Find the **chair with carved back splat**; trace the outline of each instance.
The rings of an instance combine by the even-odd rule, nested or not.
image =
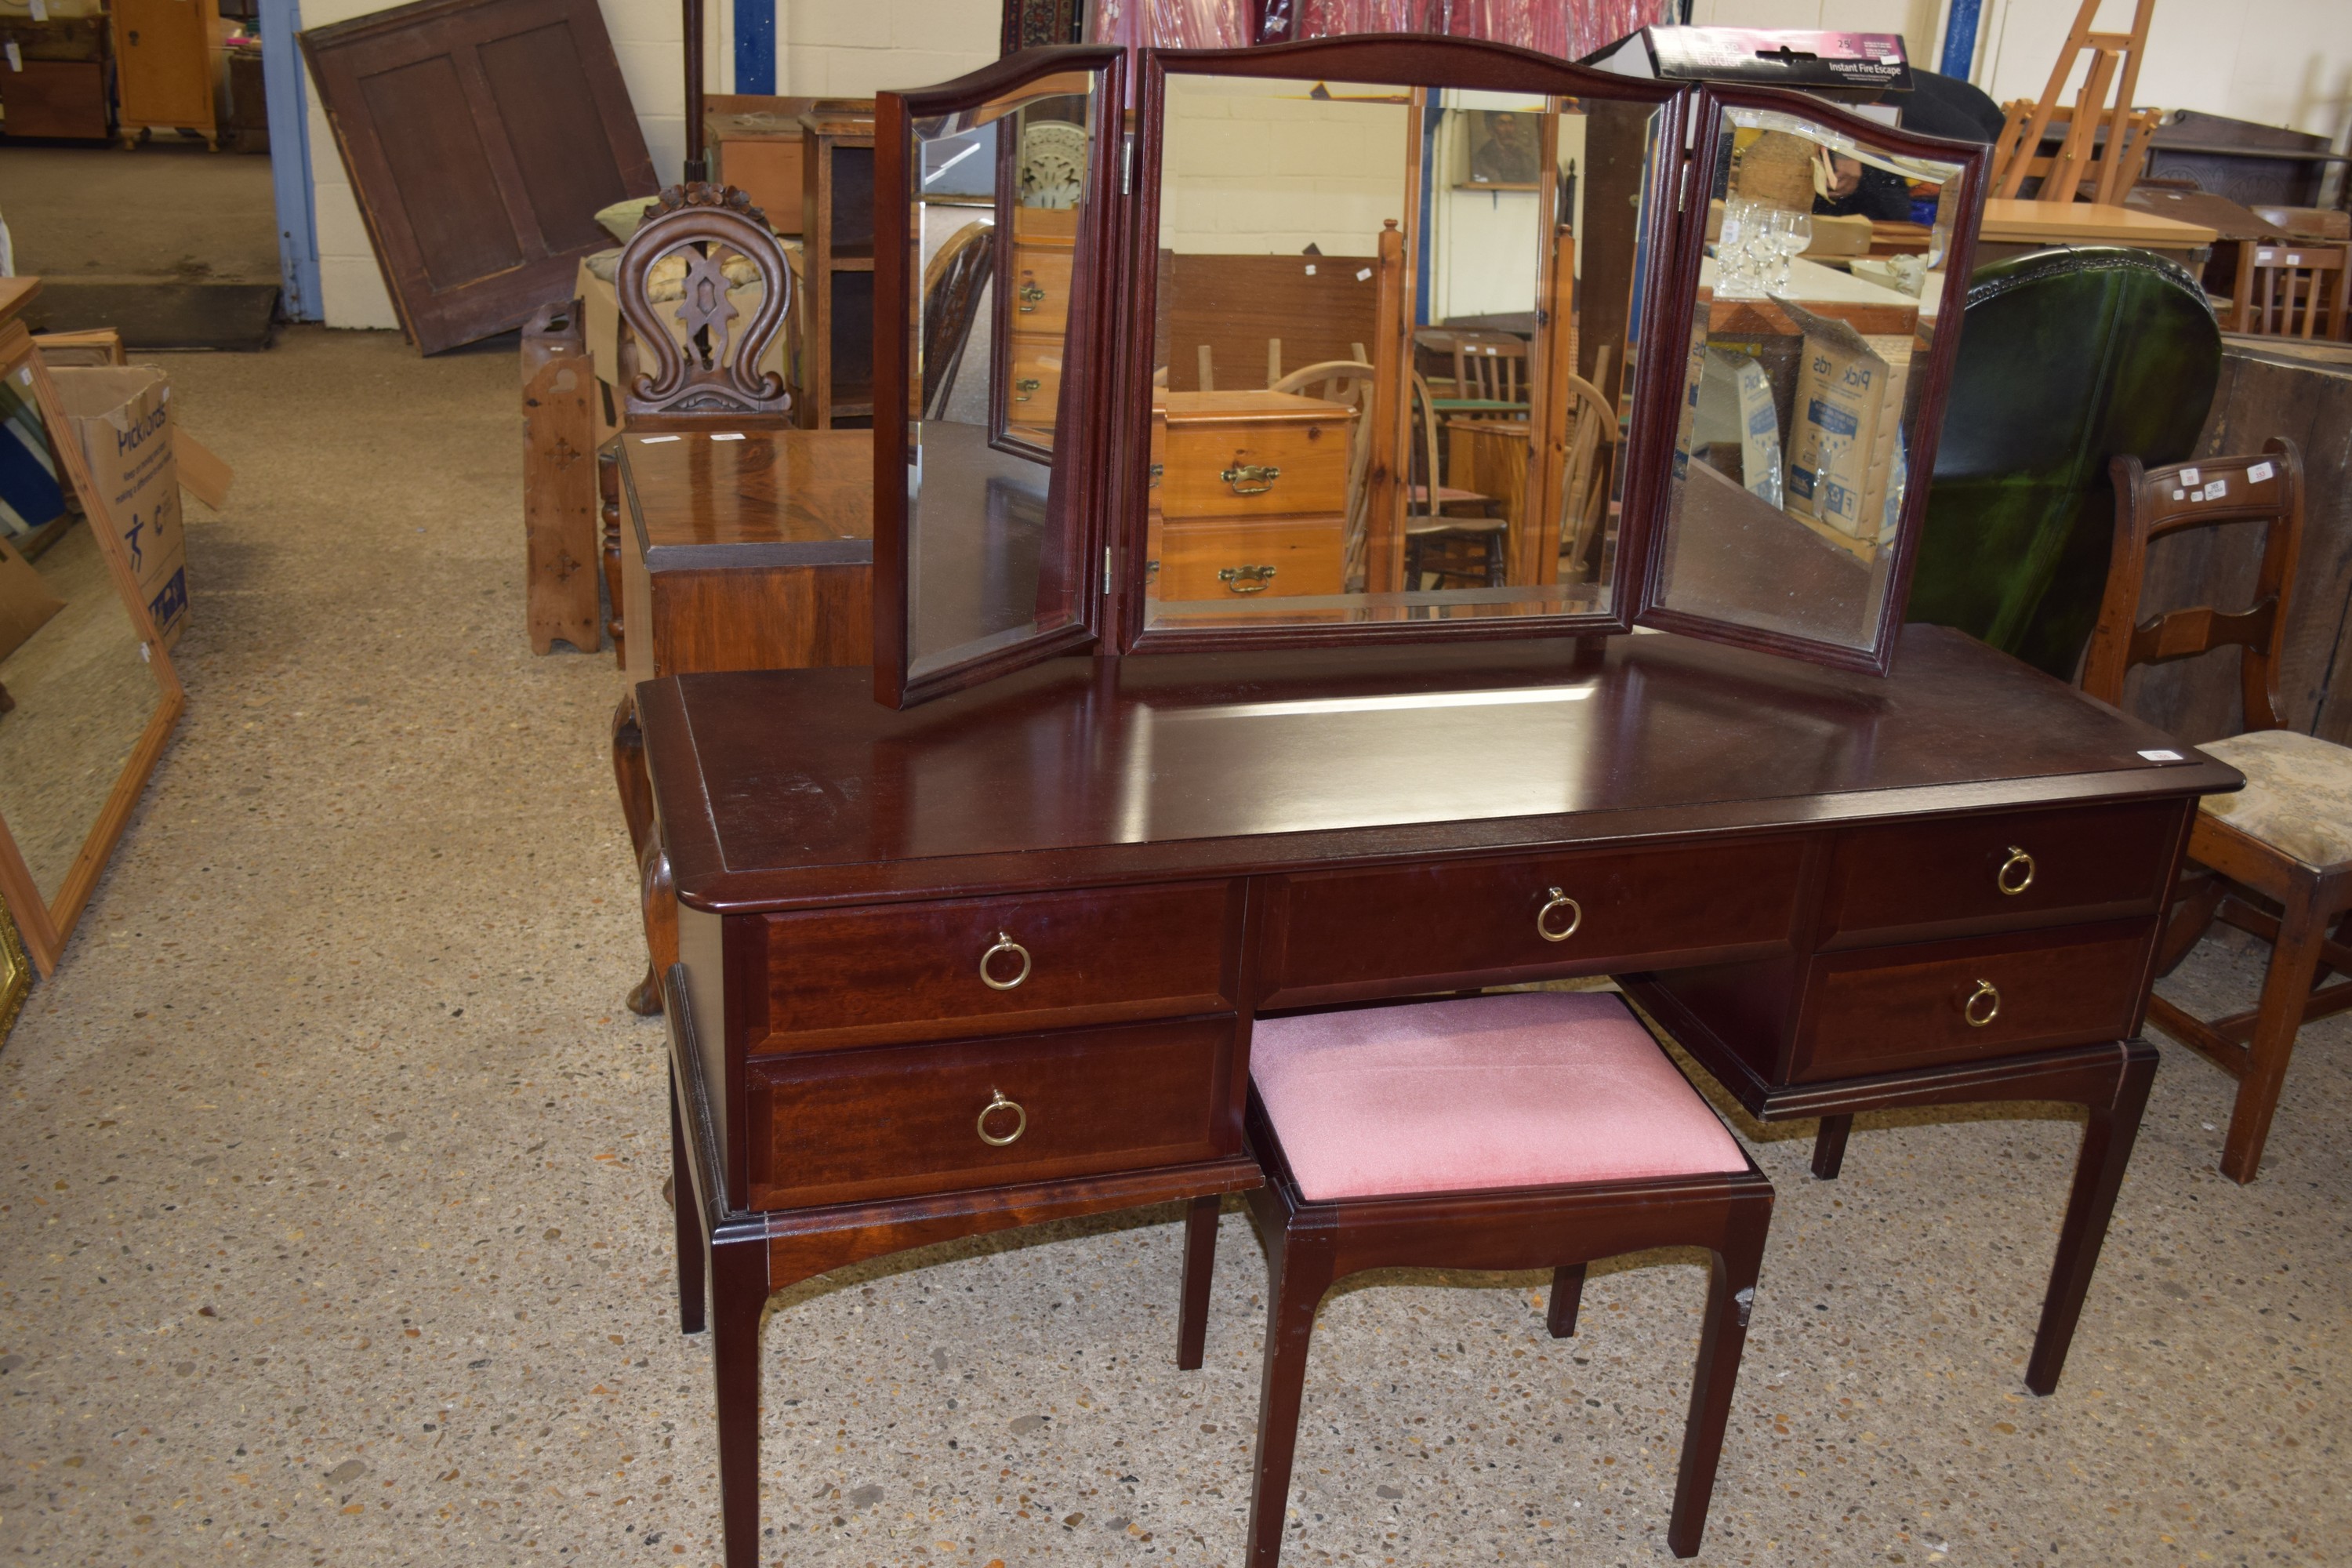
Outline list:
[[[2175,967],[2216,919],[2270,941],[2273,949],[2257,1007],[2213,1021],[2201,1020],[2159,994],[2150,997],[2147,1016],[2160,1028],[2205,1055],[2240,1082],[2220,1168],[2241,1184],[2255,1177],[2294,1039],[2302,1023],[2352,1006],[2352,980],[2315,988],[2330,971],[2351,977],[2352,972],[2352,750],[2286,728],[2279,702],[2278,667],[2303,526],[2303,468],[2293,443],[2273,437],[2262,456],[2212,459],[2144,471],[2136,458],[2117,458],[2111,470],[2118,500],[2112,568],[2082,682],[2087,693],[2119,707],[2130,666],[2179,659],[2226,646],[2240,647],[2245,732],[2200,748],[2247,775],[2242,793],[2204,798],[2158,960],[2161,973]],[[2202,605],[2137,619],[2149,542],[2190,529],[2259,522],[2267,534],[2252,606],[2231,614]]]
[[[1245,1195],[1269,1263],[1269,1303],[1246,1561],[1255,1568],[1276,1568],[1287,1523],[1286,1503],[1312,1330],[1319,1302],[1339,1279],[1371,1268],[1554,1269],[1547,1325],[1554,1338],[1572,1335],[1588,1262],[1664,1246],[1697,1247],[1708,1252],[1710,1282],[1667,1542],[1677,1556],[1695,1554],[1702,1536],[1773,1204],[1772,1186],[1618,996],[1535,991],[1259,1019],[1253,1037],[1247,1138],[1267,1182]],[[1217,1205],[1195,1203],[1189,1218],[1179,1365],[1202,1365]]]
[[[766,218],[740,189],[694,182],[663,190],[622,251],[614,279],[616,303],[633,335],[638,362],[622,378],[625,427],[629,430],[784,427],[792,400],[781,377],[760,368],[761,359],[785,321],[793,294],[789,263]],[[633,692],[624,694],[613,718],[613,747],[616,780],[639,868],[651,960],[647,973],[627,1000],[640,1015],[661,1011],[659,976],[675,957],[675,910],[659,850]],[[604,558],[617,659],[623,659],[620,458],[615,443],[599,456],[604,525]],[[682,296],[673,304],[654,300],[654,270],[673,257],[683,259]],[[757,281],[761,293],[748,322],[730,289]]]

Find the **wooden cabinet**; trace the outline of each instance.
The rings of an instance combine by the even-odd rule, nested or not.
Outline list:
[[[803,339],[795,412],[803,425],[816,429],[870,423],[874,412],[875,247],[875,174],[874,124],[870,104],[839,103],[822,106],[802,116],[802,229],[804,249]]]
[[[182,130],[197,133],[215,151],[219,142],[215,106],[213,57],[222,33],[217,0],[110,0],[118,100],[118,132],[129,144],[143,131]]]
[[[1153,446],[1158,472],[1152,489],[1151,580],[1155,595],[1163,602],[1339,594],[1344,581],[1350,448],[1358,411],[1297,393],[1256,392],[1169,392],[1155,399]]]
[[[1010,244],[999,317],[1005,344],[1006,371],[997,383],[1004,391],[1003,428],[1013,437],[1050,451],[1054,444],[1070,307],[1077,212],[1072,208],[1050,209],[1014,205],[1011,210]]]
[[[713,94],[703,98],[710,183],[743,189],[778,235],[797,236],[803,228],[803,141],[800,117],[816,105],[814,99]]]

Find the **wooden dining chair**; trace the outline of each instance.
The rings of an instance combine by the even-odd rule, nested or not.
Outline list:
[[[1507,578],[1509,521],[1496,514],[1496,497],[1486,492],[1443,484],[1437,434],[1441,425],[1427,383],[1417,374],[1412,377],[1412,415],[1404,526],[1404,581],[1408,591],[1420,591],[1423,574],[1434,575],[1441,589],[1452,579],[1467,585],[1501,585]]]
[[[1507,332],[1456,330],[1451,332],[1455,398],[1517,405],[1517,415],[1506,410],[1483,411],[1486,416],[1500,417],[1525,416],[1527,400],[1528,346],[1525,340]],[[1475,412],[1460,416],[1477,417]]]
[[[1619,433],[1616,411],[1597,385],[1571,374],[1566,379],[1570,425],[1561,495],[1559,543],[1562,581],[1582,580],[1567,574],[1571,564],[1580,574],[1600,532],[1607,510],[1612,459]],[[1605,377],[1609,353],[1604,346],[1595,370]]]
[[[2324,341],[2352,340],[2352,244],[2309,239],[2240,241],[2238,268],[2228,309],[2221,312],[2223,330],[2242,334],[2285,336]]]
[[[1343,584],[1360,585],[1364,579],[1369,535],[1368,497],[1374,438],[1372,425],[1374,366],[1362,361],[1338,360],[1317,363],[1280,376],[1268,390],[1316,397],[1357,410],[1350,427],[1346,490],[1347,524],[1343,546]]]
[[[1709,1262],[1707,1296],[1667,1539],[1676,1556],[1695,1554],[1702,1537],[1773,1205],[1772,1185],[1617,995],[1602,993],[1525,992],[1258,1019],[1255,1026],[1245,1136],[1267,1180],[1246,1199],[1269,1265],[1267,1324],[1245,1561],[1255,1568],[1275,1568],[1285,1541],[1287,1499],[1317,1308],[1338,1280],[1368,1269],[1402,1267],[1486,1270],[1552,1269],[1547,1326],[1555,1338],[1573,1334],[1588,1263],[1666,1246],[1705,1248]],[[1191,1209],[1179,1340],[1180,1367],[1202,1365],[1217,1219],[1214,1198]]]
[[[2120,707],[2127,669],[2237,646],[2246,732],[2200,748],[2246,774],[2243,792],[2206,797],[2198,815],[2158,958],[2160,973],[2175,968],[2216,919],[2270,942],[2273,950],[2257,1006],[2207,1022],[2159,994],[2149,999],[2148,1018],[2163,1031],[2202,1053],[2240,1082],[2220,1169],[2240,1184],[2256,1176],[2293,1045],[2303,1023],[2352,1006],[2352,980],[2322,985],[2329,973],[2352,974],[2352,750],[2287,728],[2279,703],[2278,668],[2301,538],[2304,498],[2300,457],[2292,442],[2273,437],[2261,454],[2143,470],[2135,458],[2117,458],[2111,466],[2118,509],[2110,574],[2082,681],[2088,694]],[[2260,524],[2265,540],[2252,605],[2231,613],[2203,605],[2137,618],[2149,543],[2189,529]]]
[[[965,226],[942,243],[924,268],[922,289],[919,404],[918,416],[928,419],[942,418],[953,393],[959,371],[995,269],[997,237],[992,223],[976,222]]]

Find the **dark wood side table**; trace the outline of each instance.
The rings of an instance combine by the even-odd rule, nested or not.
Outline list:
[[[667,868],[657,844],[634,694],[638,682],[687,673],[866,664],[871,656],[871,436],[864,431],[813,431],[771,426],[625,432],[613,442],[621,535],[621,614],[629,634],[622,648],[630,686],[613,717],[614,766],[638,870],[651,967],[627,1002],[640,1015],[660,1011],[659,973],[675,958],[676,921]]]
[[[1614,972],[1760,1115],[1824,1117],[1822,1164],[1832,1169],[1852,1112],[1880,1107],[2027,1098],[2082,1102],[2091,1114],[2027,1381],[2042,1394],[2056,1386],[2156,1063],[2139,1031],[2163,912],[2199,795],[2238,786],[2236,773],[1955,632],[1915,626],[1884,681],[1669,637],[1055,662],[906,712],[876,705],[863,668],[682,677],[639,691],[652,784],[679,902],[678,963],[668,970],[681,1323],[713,1330],[728,1564],[756,1559],[759,1324],[769,1292],[849,1262],[958,1236],[1172,1198],[1204,1205],[1259,1179],[1241,1143],[1252,1020],[1261,1011]]]

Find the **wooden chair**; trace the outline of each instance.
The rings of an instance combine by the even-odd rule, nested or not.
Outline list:
[[[1519,414],[1512,416],[1503,411],[1486,411],[1485,417],[1524,416],[1527,399],[1528,346],[1526,341],[1511,333],[1482,331],[1453,331],[1451,346],[1455,397],[1518,405]],[[1480,417],[1472,412],[1456,417]]]
[[[2221,313],[2225,331],[2335,341],[2352,338],[2352,244],[2299,239],[2242,241],[2239,245],[2239,265],[2229,308]]]
[[[1571,423],[1563,484],[1559,542],[1563,581],[1580,580],[1581,565],[1590,555],[1606,513],[1613,454],[1619,433],[1616,411],[1598,386],[1572,374],[1566,377]],[[1609,353],[1604,346],[1595,368],[1605,377]],[[1580,576],[1571,578],[1567,575],[1570,565],[1576,565]]]
[[[625,430],[784,427],[792,402],[781,377],[758,366],[786,317],[793,297],[790,266],[764,216],[740,190],[696,182],[663,190],[623,250],[615,274],[616,303],[634,337],[636,363],[621,379]],[[658,840],[633,692],[625,692],[612,719],[614,769],[636,858],[650,952],[648,972],[627,999],[632,1010],[646,1015],[660,1011],[660,975],[676,953],[676,914]],[[604,521],[604,565],[613,612],[611,627],[617,659],[625,667],[619,460],[616,442],[598,455]],[[685,261],[682,296],[674,303],[654,301],[649,279],[657,265],[675,256]],[[743,310],[730,298],[730,286],[743,287],[747,268],[762,290],[748,323],[737,326]]]
[[[2273,437],[2260,457],[2219,458],[2144,471],[2134,458],[2116,458],[2111,468],[2118,501],[2111,571],[2082,682],[2087,693],[2119,707],[2129,667],[2190,657],[2214,647],[2239,647],[2245,732],[2200,748],[2247,775],[2243,792],[2204,799],[2159,954],[2160,973],[2176,967],[2216,918],[2272,942],[2272,955],[2257,1006],[2208,1023],[2159,995],[2149,1000],[2149,1020],[2209,1058],[2240,1082],[2221,1170],[2240,1184],[2254,1179],[2295,1037],[2303,1022],[2352,1007],[2352,981],[2314,989],[2330,972],[2352,977],[2352,749],[2285,729],[2278,697],[2278,665],[2302,531],[2303,489],[2300,458],[2293,443]],[[2136,620],[2149,542],[2192,528],[2261,523],[2266,539],[2252,606],[2231,614],[2200,606]]]
[[[1360,361],[1326,361],[1286,374],[1270,384],[1273,392],[1301,394],[1357,409],[1350,433],[1346,496],[1348,523],[1343,550],[1343,583],[1360,589],[1365,575],[1369,530],[1368,483],[1375,439],[1372,416],[1375,366]]]
[[[1408,591],[1419,591],[1424,574],[1436,575],[1441,589],[1451,577],[1473,585],[1501,585],[1506,580],[1509,521],[1495,514],[1495,497],[1483,492],[1442,484],[1437,434],[1440,424],[1427,383],[1416,374],[1412,380],[1413,423],[1408,462],[1412,476],[1407,487],[1404,531],[1404,585]],[[1485,515],[1462,515],[1456,508],[1474,508]]]
[[[1693,1555],[1702,1536],[1775,1194],[1767,1179],[1617,996],[1600,993],[1528,992],[1261,1019],[1255,1025],[1246,1136],[1267,1182],[1246,1196],[1269,1265],[1267,1324],[1246,1563],[1274,1568],[1279,1554],[1316,1310],[1336,1281],[1366,1269],[1397,1267],[1554,1271],[1546,1323],[1555,1338],[1573,1334],[1588,1263],[1660,1247],[1700,1247],[1709,1254],[1709,1288],[1667,1541],[1677,1556]],[[1213,1198],[1195,1204],[1189,1217],[1178,1364],[1202,1365],[1218,1209]]]
[[[992,223],[973,222],[946,239],[924,268],[919,416],[934,420],[943,416],[987,287],[995,269],[997,237]]]

